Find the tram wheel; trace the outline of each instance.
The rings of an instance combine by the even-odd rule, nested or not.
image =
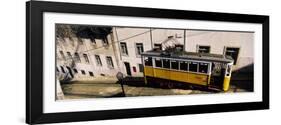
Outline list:
[[[171,89],[175,86],[174,85],[173,83],[168,83],[168,88]]]
[[[166,86],[166,84],[165,83],[161,81],[159,84],[160,88],[165,88]]]

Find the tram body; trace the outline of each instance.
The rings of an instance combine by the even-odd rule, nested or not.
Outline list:
[[[195,85],[204,86],[209,88],[213,88],[225,91],[228,91],[230,85],[231,71],[233,63],[233,59],[231,57],[227,57],[223,55],[200,53],[185,52],[175,53],[167,53],[164,51],[155,51],[147,51],[142,54],[142,61],[144,68],[144,73],[145,83],[154,84],[158,83],[162,84],[166,84],[169,86],[173,86],[179,82],[181,83]]]

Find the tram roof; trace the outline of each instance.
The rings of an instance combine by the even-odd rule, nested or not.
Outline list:
[[[231,56],[227,56],[219,54],[202,53],[188,52],[185,51],[169,52],[161,50],[151,50],[149,51],[144,52],[140,55],[144,56],[159,57],[173,58],[178,59],[196,60],[204,61],[208,61],[223,62],[228,63],[233,62],[233,60]]]

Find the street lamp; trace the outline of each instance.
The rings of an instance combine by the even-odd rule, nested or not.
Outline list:
[[[123,73],[119,72],[116,74],[116,77],[118,80],[121,86],[124,98],[126,96],[125,93],[123,85],[123,80],[124,76]]]

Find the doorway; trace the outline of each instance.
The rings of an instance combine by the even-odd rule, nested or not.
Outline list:
[[[131,76],[130,63],[126,62],[124,62],[124,64],[126,68],[127,75]]]

